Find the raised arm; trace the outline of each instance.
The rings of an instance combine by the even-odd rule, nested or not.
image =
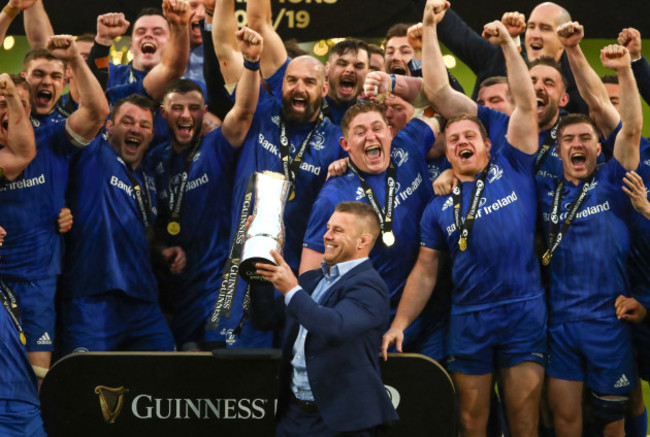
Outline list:
[[[260,86],[259,67],[261,54],[263,46],[263,39],[258,33],[248,28],[244,28],[235,33],[247,66],[243,68],[236,92],[235,104],[225,117],[222,127],[222,133],[232,146],[237,147],[242,145],[249,131],[258,101]]]
[[[25,32],[30,45],[31,49],[45,48],[48,40],[54,33],[51,23],[43,5],[42,0],[38,0],[35,2],[22,0],[21,3],[33,3],[33,6],[26,8],[23,16]]]
[[[538,149],[538,126],[536,113],[537,105],[535,91],[527,67],[516,46],[503,23],[499,21],[495,21],[484,26],[483,36],[490,41],[493,45],[500,46],[503,52],[506,63],[507,74],[510,91],[514,101],[515,107],[508,124],[507,139],[510,144],[527,154],[534,154]]]
[[[23,11],[32,7],[37,0],[10,0],[6,6],[0,11],[0,44],[2,44],[7,31],[12,21]]]
[[[424,84],[424,91],[429,101],[443,117],[449,118],[458,113],[462,112],[476,115],[477,111],[476,103],[463,94],[453,89],[450,85],[448,76],[440,48],[437,35],[437,25],[443,18],[446,10],[449,6],[449,2],[442,0],[428,0],[425,7],[423,23],[422,69]]]
[[[143,84],[146,91],[154,100],[159,101],[163,98],[165,89],[171,81],[181,78],[185,71],[189,57],[190,45],[189,34],[190,30],[189,27],[191,11],[188,3],[184,0],[163,0],[163,12],[169,23],[170,29],[170,39],[165,49],[160,63],[153,68],[143,79]]]
[[[631,28],[624,28],[619,34],[618,39],[618,43],[628,49],[631,59],[633,72],[636,79],[640,94],[647,104],[650,104],[650,65],[645,57],[642,56],[641,50],[642,46],[640,33],[637,29]]]
[[[79,108],[67,119],[66,126],[67,133],[74,143],[80,146],[86,145],[95,138],[105,121],[109,113],[109,108],[103,90],[81,55],[73,37],[69,35],[58,35],[49,37],[46,48],[53,56],[66,62],[74,75],[79,93]]]
[[[10,180],[16,179],[36,155],[35,140],[33,129],[29,118],[28,107],[29,95],[25,89],[24,96],[25,103],[21,99],[18,90],[9,74],[4,73],[0,75],[0,110],[6,107],[6,116],[0,120],[0,132],[6,136],[3,146],[0,150],[0,174]]]
[[[431,296],[437,280],[438,268],[440,253],[432,248],[421,247],[417,260],[408,278],[394,319],[389,330],[383,335],[382,350],[384,359],[387,359],[387,351],[390,345],[395,343],[398,351],[402,352],[403,331],[415,320],[422,311]]]
[[[235,33],[237,32],[237,23],[235,17],[235,0],[216,0],[214,7],[213,17],[206,13],[206,22],[212,22],[212,39],[214,46],[214,50],[218,60],[221,73],[227,86],[236,84],[241,76],[243,69],[243,59]]]
[[[584,27],[577,22],[568,22],[558,26],[557,33],[559,38],[565,49],[580,94],[589,107],[589,115],[596,123],[601,133],[605,137],[609,136],[618,125],[620,117],[618,112],[609,99],[607,91],[600,78],[589,64],[579,44],[584,37]]]
[[[264,39],[265,48],[262,54],[261,63],[261,71],[264,78],[272,76],[286,61],[288,56],[283,41],[273,27],[272,21],[271,4],[271,0],[248,0],[247,5],[247,18],[249,27],[259,33]]]
[[[609,45],[601,50],[600,57],[604,67],[615,70],[619,80],[620,100],[620,114],[622,127],[616,137],[613,155],[627,171],[636,170],[640,161],[639,151],[642,126],[643,121],[640,97],[630,64],[630,58],[628,50],[624,47],[619,45]]]
[[[107,88],[109,77],[109,58],[110,48],[117,37],[124,35],[130,26],[130,22],[126,20],[124,13],[108,13],[97,16],[96,34],[94,43],[87,60],[88,65],[104,90]]]

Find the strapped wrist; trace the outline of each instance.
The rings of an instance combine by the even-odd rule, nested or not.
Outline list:
[[[1,10],[7,15],[13,19],[14,18],[19,15],[21,11],[18,9],[13,7],[8,4]]]

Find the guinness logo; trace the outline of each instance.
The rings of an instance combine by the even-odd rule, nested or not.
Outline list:
[[[95,387],[94,392],[98,395],[103,417],[106,422],[111,424],[115,422],[120,413],[123,406],[124,399],[124,393],[130,391],[122,386],[115,388],[100,385],[100,386]]]

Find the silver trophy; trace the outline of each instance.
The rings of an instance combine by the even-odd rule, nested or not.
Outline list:
[[[283,212],[288,197],[291,191],[291,184],[283,174],[269,171],[256,173],[255,188],[255,203],[250,224],[245,235],[245,240],[239,267],[239,275],[250,283],[268,283],[256,272],[255,263],[276,264],[270,253],[271,249],[281,253],[284,242]]]

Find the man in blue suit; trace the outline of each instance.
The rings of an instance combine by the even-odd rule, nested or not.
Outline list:
[[[378,236],[380,227],[377,216],[371,206],[357,202],[343,202],[338,204],[327,225],[327,231],[324,236],[325,249],[322,268],[306,272],[297,279],[284,259],[275,251],[271,252],[278,266],[257,263],[258,273],[285,296],[275,299],[271,287],[253,287],[251,294],[251,323],[258,329],[276,329],[286,324],[285,341],[279,377],[280,387],[279,391],[277,436],[377,436],[378,426],[398,419],[381,380],[378,358],[382,332],[389,322],[389,296],[385,284],[367,257]]]

